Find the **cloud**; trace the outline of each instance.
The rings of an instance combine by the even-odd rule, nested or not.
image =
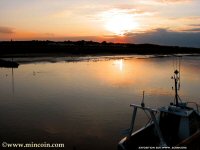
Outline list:
[[[53,33],[44,33],[44,36],[51,37],[55,37],[55,34]]]
[[[188,2],[192,2],[194,0],[154,0],[154,1],[162,3],[179,3]]]
[[[200,27],[200,24],[191,24],[188,26],[195,26]]]
[[[182,31],[191,32],[200,32],[200,28],[191,28],[193,29],[188,29]]]
[[[180,46],[189,47],[196,47],[200,48],[200,44],[199,42],[200,36],[200,32],[192,32],[188,30],[188,32],[181,32],[171,31],[167,29],[158,28],[158,29],[144,33],[136,33],[138,34],[131,33],[127,34],[127,40],[128,42],[139,43],[148,43],[164,45]]]
[[[193,0],[141,0],[140,3],[145,4],[155,5],[166,4],[183,4],[193,2]]]
[[[14,33],[13,29],[9,27],[0,27],[0,34],[10,34]]]

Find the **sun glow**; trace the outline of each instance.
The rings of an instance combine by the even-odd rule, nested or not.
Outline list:
[[[124,35],[126,33],[130,32],[134,30],[136,30],[139,25],[139,24],[135,19],[134,21],[134,17],[131,13],[124,11],[116,10],[113,10],[103,13],[102,17],[103,17],[105,21],[105,25],[104,25],[106,29],[107,30],[117,35]]]

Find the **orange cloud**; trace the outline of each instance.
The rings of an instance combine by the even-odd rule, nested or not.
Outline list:
[[[14,33],[13,28],[8,27],[4,27],[0,26],[0,34],[10,34]]]

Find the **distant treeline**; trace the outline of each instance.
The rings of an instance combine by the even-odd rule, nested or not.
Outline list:
[[[4,41],[0,42],[0,56],[11,55],[19,55],[23,54],[27,55],[36,54],[56,54],[60,53],[76,55],[86,55],[90,54],[94,55],[103,54],[175,54],[179,53],[181,54],[185,53],[189,54],[196,53],[200,53],[200,49],[198,48],[192,48],[173,46],[165,46],[150,44],[141,44],[119,43],[109,43],[105,41],[100,43],[98,42],[91,41],[87,41],[81,40],[83,41],[65,41],[61,42],[47,41]]]

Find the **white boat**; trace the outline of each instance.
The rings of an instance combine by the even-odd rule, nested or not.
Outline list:
[[[195,104],[195,108],[189,106],[188,104],[193,102],[182,102],[178,94],[179,83],[180,75],[178,70],[175,70],[173,78],[175,82],[175,95],[174,102],[167,106],[162,107],[157,109],[153,109],[145,106],[142,101],[141,105],[132,104],[129,106],[133,107],[133,112],[131,124],[129,129],[125,131],[127,136],[122,139],[118,144],[118,150],[126,150],[149,149],[176,149],[200,150],[200,113],[198,104],[194,103]],[[142,109],[146,113],[148,113],[150,117],[150,121],[146,124],[140,129],[134,132],[134,124],[138,109]]]

